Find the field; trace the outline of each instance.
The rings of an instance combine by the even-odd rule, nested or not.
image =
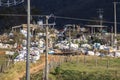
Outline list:
[[[72,57],[69,57],[67,61],[66,61],[61,64],[57,63],[59,64],[57,67],[53,68],[50,69],[49,76],[49,80],[120,80],[120,59],[118,58],[106,58],[108,57],[104,58],[96,57],[86,56],[84,59],[84,56],[76,56]],[[43,76],[43,71],[40,71],[35,74],[31,75],[31,80],[42,80]],[[86,62],[85,60],[86,57]]]
[[[114,58],[104,57],[104,58],[93,56],[62,56],[52,55],[54,56],[49,55],[49,80],[120,80],[120,58]],[[26,80],[25,77],[25,62],[18,62],[11,67],[5,71],[3,72],[5,73],[0,73],[0,80],[12,80],[10,79],[19,80]],[[35,63],[32,63],[30,67],[31,67],[30,70],[31,76],[31,80],[43,80],[44,75],[45,75],[43,70],[44,68],[44,63],[45,65],[44,59],[45,59],[44,55],[41,55],[41,59]]]
[[[0,65],[2,65],[5,61],[6,60],[5,55],[5,50],[1,50],[0,48]]]
[[[19,80],[26,75],[25,74],[26,65],[25,61],[23,62],[18,62],[14,64],[13,64],[2,73],[0,73],[0,80]],[[44,59],[45,61],[44,55],[41,55],[40,61],[39,59],[36,63],[31,63],[30,66],[30,73],[33,74],[39,71],[40,69],[41,71],[44,67],[45,62]],[[50,59],[50,56],[49,57]]]
[[[5,55],[5,51],[10,51],[12,49],[0,49],[0,66],[4,64],[4,63],[8,61],[8,57],[9,56]]]

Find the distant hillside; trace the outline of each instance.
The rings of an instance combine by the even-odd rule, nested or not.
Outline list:
[[[103,16],[104,14],[104,20],[111,21],[113,22],[114,20],[113,5],[113,1],[115,0],[31,0],[32,14],[51,14],[51,13],[58,16],[62,16],[71,17],[85,19],[97,19],[98,17],[97,9],[102,8],[104,11]],[[66,20],[60,19],[56,19],[56,23],[59,25],[69,23],[84,23],[86,22],[80,21]],[[22,13],[26,14],[26,7],[26,3],[25,3],[21,5],[21,9],[19,9],[15,7],[14,8],[12,11],[15,11],[15,13]],[[120,14],[120,5],[117,5],[117,14]],[[120,15],[117,15],[117,21],[120,22]],[[20,21],[21,19],[17,18],[19,19],[16,24],[18,24],[20,22],[25,22],[25,18],[24,21]],[[114,25],[112,24],[105,24],[108,25]],[[0,10],[0,13],[4,12]],[[0,19],[0,23],[1,25],[1,21]],[[21,10],[22,12],[18,11]],[[87,21],[86,23],[88,23]],[[3,26],[3,23],[2,24]]]
[[[103,11],[104,19],[104,20],[111,21],[113,22],[114,20],[114,14],[113,10],[114,12],[113,1],[115,0],[40,0],[34,1],[36,0],[31,0],[33,6],[34,6],[39,9],[41,14],[50,14],[52,13],[59,16],[63,16],[72,17],[84,19],[85,17],[85,19],[89,19],[98,18],[98,15],[97,10],[100,8],[102,8],[104,12]],[[70,21],[66,20],[68,21],[64,20],[57,20],[59,25],[59,22],[64,23],[69,23],[73,22],[82,23],[82,21],[74,21],[68,20]],[[118,4],[117,6],[117,14],[118,14],[120,13],[120,8],[119,10],[120,6]],[[120,16],[118,15],[117,15],[117,20],[119,23],[120,19]],[[109,25],[114,25],[112,24],[106,24]]]
[[[46,13],[44,14],[50,14],[52,13],[56,15],[65,16],[75,17],[84,18],[96,17],[98,16],[97,11],[98,8],[103,8],[104,10],[104,15],[105,19],[107,16],[108,18],[113,16],[113,4],[112,2],[114,1],[110,0],[36,0],[38,1],[30,0],[33,2],[30,2],[34,5],[32,6],[36,6],[41,12],[42,14]]]

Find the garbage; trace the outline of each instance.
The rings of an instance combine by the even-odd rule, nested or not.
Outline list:
[[[14,55],[15,52],[11,51],[6,51],[5,54],[8,55]]]
[[[87,55],[91,55],[92,56],[96,54],[92,51],[88,51],[87,54]]]
[[[120,57],[120,52],[118,51],[115,52],[115,57]]]
[[[36,47],[31,47],[30,50],[30,55],[29,60],[30,58],[31,62],[35,62],[40,59],[40,55],[41,51]],[[25,61],[26,59],[27,52],[26,51],[26,47],[22,47],[24,48],[20,51],[19,50],[19,54],[14,60],[15,62],[20,61]],[[43,51],[42,50],[42,52],[43,52]]]

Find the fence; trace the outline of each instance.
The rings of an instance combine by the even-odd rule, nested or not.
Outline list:
[[[116,58],[106,57],[102,57],[92,56],[80,55],[82,56],[78,55],[74,56],[69,55],[71,56],[58,55],[54,55],[52,59],[50,60],[49,65],[49,73],[50,71],[50,70],[54,69],[59,66],[60,66],[64,63],[68,62],[76,64],[80,64],[84,66],[94,67],[92,69],[99,67],[101,68],[99,69],[105,68],[105,70],[108,70],[109,74],[107,75],[105,75],[106,76],[110,78],[108,75],[111,75],[114,76],[113,79],[109,79],[112,80],[119,80],[120,78],[120,71],[116,69],[120,66],[120,64],[117,62],[117,63],[115,62],[120,60],[119,59],[119,58],[114,59]],[[82,74],[82,72],[78,74],[81,76],[82,76],[82,78],[78,80],[87,80],[83,78],[86,76],[92,75],[91,74],[87,72],[85,73],[83,72]],[[97,76],[101,76],[101,78],[103,75],[103,78],[100,79],[103,80],[106,80],[106,78],[104,78],[104,76],[104,75],[100,74]],[[109,68],[111,71],[111,68],[113,68],[111,72],[109,72]],[[100,80],[98,79],[97,78],[99,77],[96,77],[96,79],[97,80]],[[108,78],[107,80],[109,80]]]
[[[4,72],[6,69],[11,68],[11,65],[14,63],[12,58],[8,57],[7,58],[0,60],[1,64],[0,65],[0,73]],[[5,56],[0,56],[3,57],[7,57]]]

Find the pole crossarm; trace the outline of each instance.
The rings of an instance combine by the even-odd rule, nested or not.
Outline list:
[[[8,7],[16,5],[18,5],[24,2],[24,0],[0,0],[0,6]]]
[[[53,26],[57,24],[54,23],[50,23],[52,24],[41,24],[38,26]]]

